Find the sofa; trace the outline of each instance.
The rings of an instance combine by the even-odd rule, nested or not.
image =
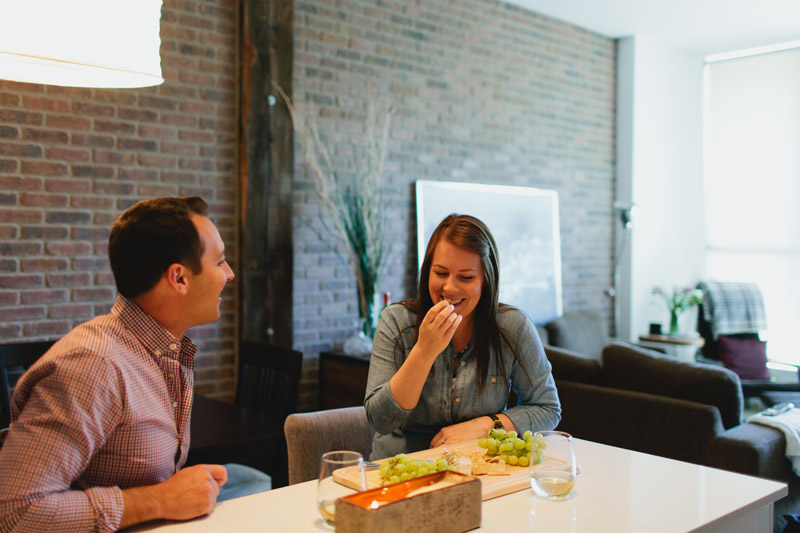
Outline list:
[[[800,513],[800,479],[792,472],[790,463],[785,456],[785,441],[783,433],[774,428],[743,422],[743,397],[738,375],[724,368],[681,361],[666,355],[625,343],[614,342],[605,347],[599,359],[545,344],[546,354],[551,363],[562,407],[562,419],[558,428],[579,438],[678,460],[789,483],[789,495],[775,503],[774,531],[783,532],[786,526],[785,514]]]

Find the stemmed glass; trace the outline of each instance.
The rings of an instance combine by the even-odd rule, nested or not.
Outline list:
[[[360,487],[356,490],[362,491],[366,490],[366,477],[363,457],[360,453],[353,451],[333,451],[322,454],[322,458],[317,491],[317,507],[319,516],[329,525],[333,526],[335,519],[335,502],[338,498],[350,494],[351,490],[335,481],[333,475],[336,470],[347,468],[352,470],[345,473],[352,485]]]
[[[563,499],[569,495],[574,485],[577,469],[577,465],[573,447],[572,436],[567,433],[559,431],[542,431],[534,433],[534,441],[544,441],[543,455],[541,462],[535,465],[531,463],[529,467],[532,488],[537,496],[551,500]]]

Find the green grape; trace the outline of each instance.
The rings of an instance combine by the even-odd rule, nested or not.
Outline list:
[[[480,438],[477,443],[479,447],[483,448],[485,449],[489,447],[489,439],[487,438]]]
[[[524,440],[527,441],[531,440],[533,436],[532,432],[529,430],[528,430],[524,432],[523,437]]]
[[[382,484],[385,485],[402,481],[406,481],[431,472],[447,470],[450,469],[446,459],[442,458],[435,460],[417,460],[409,457],[404,454],[400,454],[388,459],[381,463],[380,472],[380,479]]]
[[[518,458],[518,465],[522,467],[526,467],[529,466],[530,462],[529,457],[525,455],[522,456]]]
[[[524,440],[518,439],[514,441],[513,445],[514,449],[518,451],[522,450],[526,448],[526,444]]]
[[[527,441],[526,443],[525,441],[525,449],[527,452],[531,452],[533,448],[533,444],[531,441]]]
[[[517,432],[512,430],[506,433],[506,438],[512,440],[516,438],[517,438]]]
[[[519,462],[519,457],[515,455],[510,455],[512,456],[508,457],[507,464],[509,464],[513,466],[516,466]]]

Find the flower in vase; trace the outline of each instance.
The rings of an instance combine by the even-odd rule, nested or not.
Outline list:
[[[670,314],[670,318],[669,335],[678,335],[679,329],[678,319],[681,314],[688,309],[703,302],[702,290],[689,287],[681,288],[673,287],[672,292],[669,294],[659,287],[655,287],[652,291],[654,295],[658,295],[662,297]]]

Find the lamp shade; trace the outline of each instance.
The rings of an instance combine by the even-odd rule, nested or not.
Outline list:
[[[144,87],[162,83],[159,52],[160,46],[160,19],[162,0],[0,0],[0,79],[64,86],[114,88]]]

